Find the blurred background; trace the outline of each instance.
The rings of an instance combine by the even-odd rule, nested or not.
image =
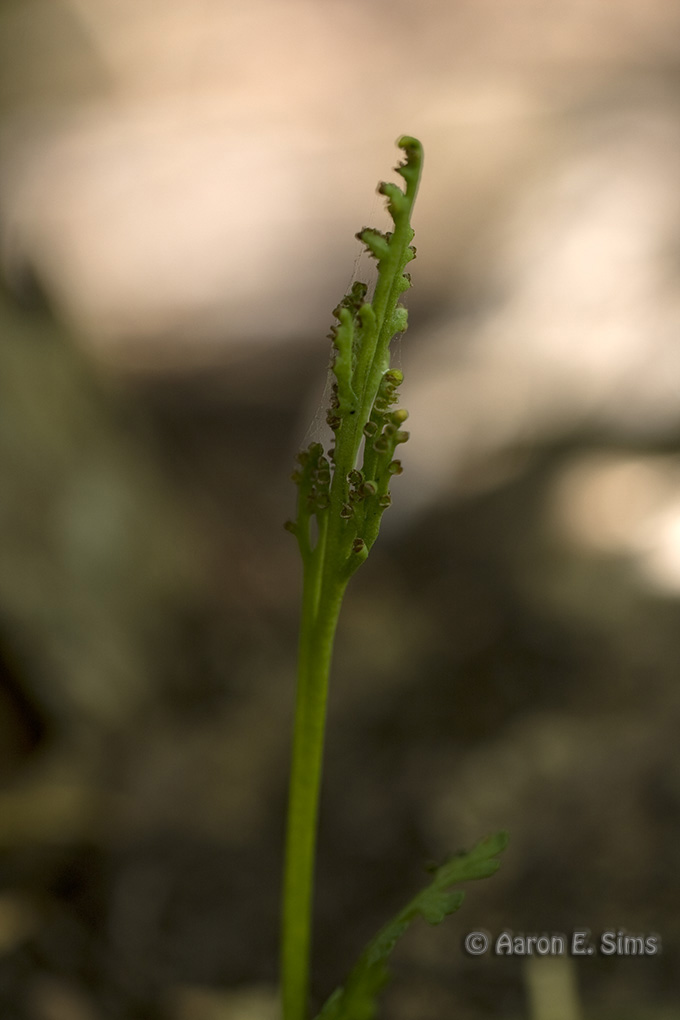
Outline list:
[[[565,1006],[552,1020],[666,1020],[679,1014],[680,686],[680,8],[669,0],[379,2],[290,0],[3,0],[0,6],[0,1009],[3,1020],[275,1020],[281,851],[294,680],[300,571],[295,544],[280,526],[293,510],[292,460],[323,403],[331,312],[355,271],[364,272],[354,231],[386,220],[374,187],[393,164],[398,134],[417,134],[426,150],[407,338],[396,349],[412,436],[379,544],[349,590],[336,646],[320,836],[314,995],[317,1006],[343,978],[363,944],[424,880],[423,866],[504,827],[512,834],[499,876],[470,889],[463,910],[438,931],[417,927],[399,948],[383,1016],[401,1020],[547,1017],[539,985]],[[550,975],[515,958],[465,957],[462,933],[477,928],[534,932],[613,929],[661,935],[661,956],[564,961]]]

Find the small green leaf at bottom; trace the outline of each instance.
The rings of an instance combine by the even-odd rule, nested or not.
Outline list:
[[[414,919],[419,916],[432,925],[438,924],[459,908],[464,898],[464,892],[450,889],[460,882],[488,877],[498,869],[500,863],[496,857],[507,847],[508,833],[502,832],[480,841],[471,851],[454,855],[435,870],[432,881],[405,906],[403,910],[387,923],[369,943],[350,974],[345,984],[334,991],[315,1020],[375,1020],[378,996],[390,977],[387,961],[396,944]]]

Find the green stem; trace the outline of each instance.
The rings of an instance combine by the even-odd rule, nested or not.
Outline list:
[[[364,285],[355,286],[334,313],[340,324],[332,331],[336,351],[333,366],[336,383],[328,420],[335,433],[332,469],[320,443],[314,443],[297,457],[299,467],[292,476],[299,487],[297,520],[286,525],[297,536],[304,567],[303,598],[284,873],[282,933],[282,986],[283,1020],[307,1020],[309,984],[314,865],[328,685],[333,643],[344,592],[350,576],[366,558],[377,531],[384,504],[374,505],[366,542],[358,530],[366,511],[357,504],[367,493],[358,494],[356,478],[352,479],[364,433],[389,362],[389,342],[394,333],[405,329],[406,313],[398,308],[399,297],[410,284],[403,271],[415,253],[409,247],[413,234],[409,219],[417,190],[422,162],[421,144],[407,135],[397,141],[407,158],[397,169],[407,184],[404,192],[395,184],[380,184],[395,225],[394,235],[383,235],[366,227],[359,235],[378,260],[379,276],[372,305],[360,304],[367,290]],[[378,492],[373,491],[373,499],[386,496],[389,478],[386,473]],[[351,368],[356,327],[360,345],[354,373]],[[316,517],[317,539],[314,545],[310,531],[311,517]],[[386,420],[384,407],[375,419],[382,426]]]
[[[314,568],[305,572],[302,619],[299,648],[299,665],[290,785],[283,898],[282,955],[282,995],[284,1020],[305,1020],[308,1014],[308,999],[315,850],[329,673],[334,638],[346,582],[320,590],[318,573],[323,565],[321,558]]]

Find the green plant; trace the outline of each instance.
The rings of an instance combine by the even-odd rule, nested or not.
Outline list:
[[[334,434],[334,444],[326,452],[319,442],[300,453],[293,479],[298,485],[297,517],[285,526],[297,537],[303,564],[303,585],[297,692],[284,879],[282,940],[282,995],[284,1020],[307,1020],[314,860],[328,682],[334,637],[342,601],[349,579],[367,557],[377,537],[382,514],[390,504],[390,482],[403,468],[394,453],[409,437],[402,427],[408,412],[394,407],[402,374],[390,368],[390,341],[407,327],[407,312],[398,299],[411,286],[406,267],[415,256],[410,218],[419,184],[423,157],[421,143],[405,135],[397,143],[407,157],[396,169],[405,181],[405,190],[393,183],[380,183],[378,190],[385,197],[395,230],[386,234],[365,227],[357,236],[377,262],[378,276],[372,300],[366,301],[368,287],[357,281],[333,312],[337,321],[331,331],[334,379],[327,422]],[[437,870],[431,883],[372,940],[343,987],[335,991],[318,1017],[324,1020],[368,1020],[375,1015],[375,999],[387,976],[385,961],[398,938],[417,915],[434,924],[459,907],[463,894],[449,889],[454,883],[491,874],[498,866],[496,856],[506,843],[503,833],[454,858]]]

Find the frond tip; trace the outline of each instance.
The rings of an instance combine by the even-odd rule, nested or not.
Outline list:
[[[405,152],[406,160],[395,169],[404,179],[407,186],[407,192],[413,201],[417,190],[422,170],[423,156],[423,149],[421,143],[412,136],[404,135],[397,140],[397,146]]]
[[[299,486],[298,517],[287,527],[296,537],[310,569],[322,569],[317,562],[332,549],[344,584],[367,556],[378,535],[382,513],[391,504],[390,483],[402,470],[401,461],[394,458],[397,447],[408,439],[408,433],[400,428],[408,413],[395,409],[402,373],[390,368],[390,341],[408,328],[408,313],[399,298],[412,284],[406,268],[415,256],[410,220],[424,158],[421,144],[411,136],[402,135],[397,142],[405,157],[395,169],[405,184],[382,182],[378,190],[385,198],[395,229],[384,232],[372,227],[363,227],[356,236],[378,264],[378,277],[371,297],[366,283],[356,281],[334,309],[335,322],[330,328],[332,387],[326,421],[333,434],[332,446],[326,451],[316,444],[303,454],[293,478]],[[312,544],[312,536],[323,534],[326,527],[331,538]],[[310,530],[310,517],[316,517],[316,526]]]

